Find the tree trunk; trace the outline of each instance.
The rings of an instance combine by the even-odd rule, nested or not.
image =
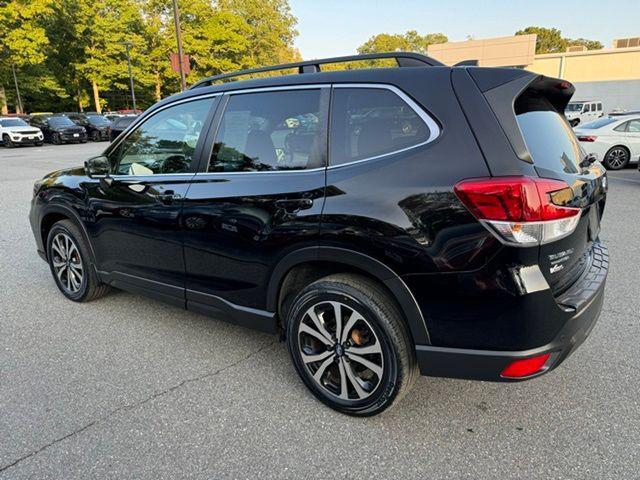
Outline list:
[[[7,106],[5,90],[4,86],[0,86],[0,114],[5,115],[9,114],[8,113],[8,106]]]
[[[94,81],[92,81],[93,94],[96,111],[99,115],[101,112],[101,108],[99,98],[99,90],[97,84],[94,79]]]
[[[161,79],[160,72],[156,72],[155,96],[157,102],[161,100],[161,88],[162,84]]]
[[[79,111],[81,113],[83,113],[83,107],[80,88],[78,88],[77,92],[77,96]]]

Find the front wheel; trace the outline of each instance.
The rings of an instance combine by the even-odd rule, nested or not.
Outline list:
[[[5,135],[3,139],[4,146],[8,148],[13,148],[14,146],[14,145],[9,135]]]
[[[56,145],[60,145],[62,142],[60,135],[57,133],[53,133],[51,139],[52,137],[52,143]]]
[[[53,225],[47,237],[47,257],[54,280],[60,291],[68,298],[77,302],[87,302],[105,295],[110,288],[100,281],[95,270],[90,262],[89,245],[76,225],[69,220],[61,220]]]
[[[612,148],[607,152],[603,161],[604,166],[608,169],[615,170],[619,170],[627,166],[629,162],[630,158],[629,152],[625,147],[617,146]]]
[[[333,275],[317,281],[303,289],[292,304],[287,324],[287,344],[295,367],[305,384],[318,399],[337,411],[356,416],[368,416],[378,414],[398,402],[411,387],[417,372],[414,352],[405,323],[394,301],[382,287],[367,278],[354,275]]]

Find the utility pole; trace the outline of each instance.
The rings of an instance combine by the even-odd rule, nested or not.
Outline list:
[[[136,105],[136,101],[134,87],[134,83],[131,66],[130,54],[130,50],[131,42],[124,41],[124,44],[126,48],[128,66],[128,70],[130,81],[130,85],[134,114],[137,110]]]
[[[186,90],[186,82],[184,69],[183,62],[183,52],[181,34],[180,28],[179,13],[178,5],[177,0],[173,0],[173,8],[175,28],[177,43],[179,62],[179,69],[181,80],[181,89],[182,91]]]
[[[15,85],[17,100],[16,110],[20,110],[15,113],[24,113],[21,100],[19,89],[16,72],[15,69],[15,64],[12,64],[12,68],[14,81]]]

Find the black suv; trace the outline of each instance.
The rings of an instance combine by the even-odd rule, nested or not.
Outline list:
[[[65,115],[36,115],[31,118],[30,124],[41,129],[44,136],[44,141],[55,144],[72,143],[87,143],[87,134],[85,128],[77,125],[73,122]]]
[[[209,78],[149,109],[99,157],[88,160],[84,167],[54,172],[35,184],[30,219],[40,255],[48,261],[58,289],[72,301],[89,301],[101,296],[112,286],[140,293],[238,324],[283,335],[299,375],[314,395],[336,410],[355,415],[372,415],[385,409],[407,392],[419,372],[423,375],[509,382],[536,377],[558,366],[589,334],[600,312],[608,266],[607,249],[597,240],[607,191],[606,171],[582,150],[562,113],[575,90],[570,83],[518,69],[445,66],[430,58],[407,52],[301,62]],[[399,67],[319,71],[325,63],[372,61],[394,58]],[[214,84],[229,77],[295,67],[300,74]]]
[[[95,142],[109,140],[109,129],[111,122],[105,117],[99,114],[90,114],[74,113],[67,116],[77,125],[84,127],[87,133],[89,139]]]

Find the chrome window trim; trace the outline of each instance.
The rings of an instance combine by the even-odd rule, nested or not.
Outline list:
[[[215,92],[217,93],[212,93],[195,96],[169,103],[158,108],[145,117],[140,124],[132,123],[129,127],[135,125],[135,128],[130,129],[122,138],[108,146],[100,156],[106,156],[114,150],[134,131],[158,113],[171,107],[181,104],[199,100],[221,96],[224,92]],[[129,177],[132,175],[114,174],[109,174],[110,177],[115,178]],[[146,177],[152,176],[155,177],[171,175],[177,175],[175,174],[156,174],[152,175],[146,175]],[[184,172],[179,175],[188,174],[192,175],[196,172]]]

